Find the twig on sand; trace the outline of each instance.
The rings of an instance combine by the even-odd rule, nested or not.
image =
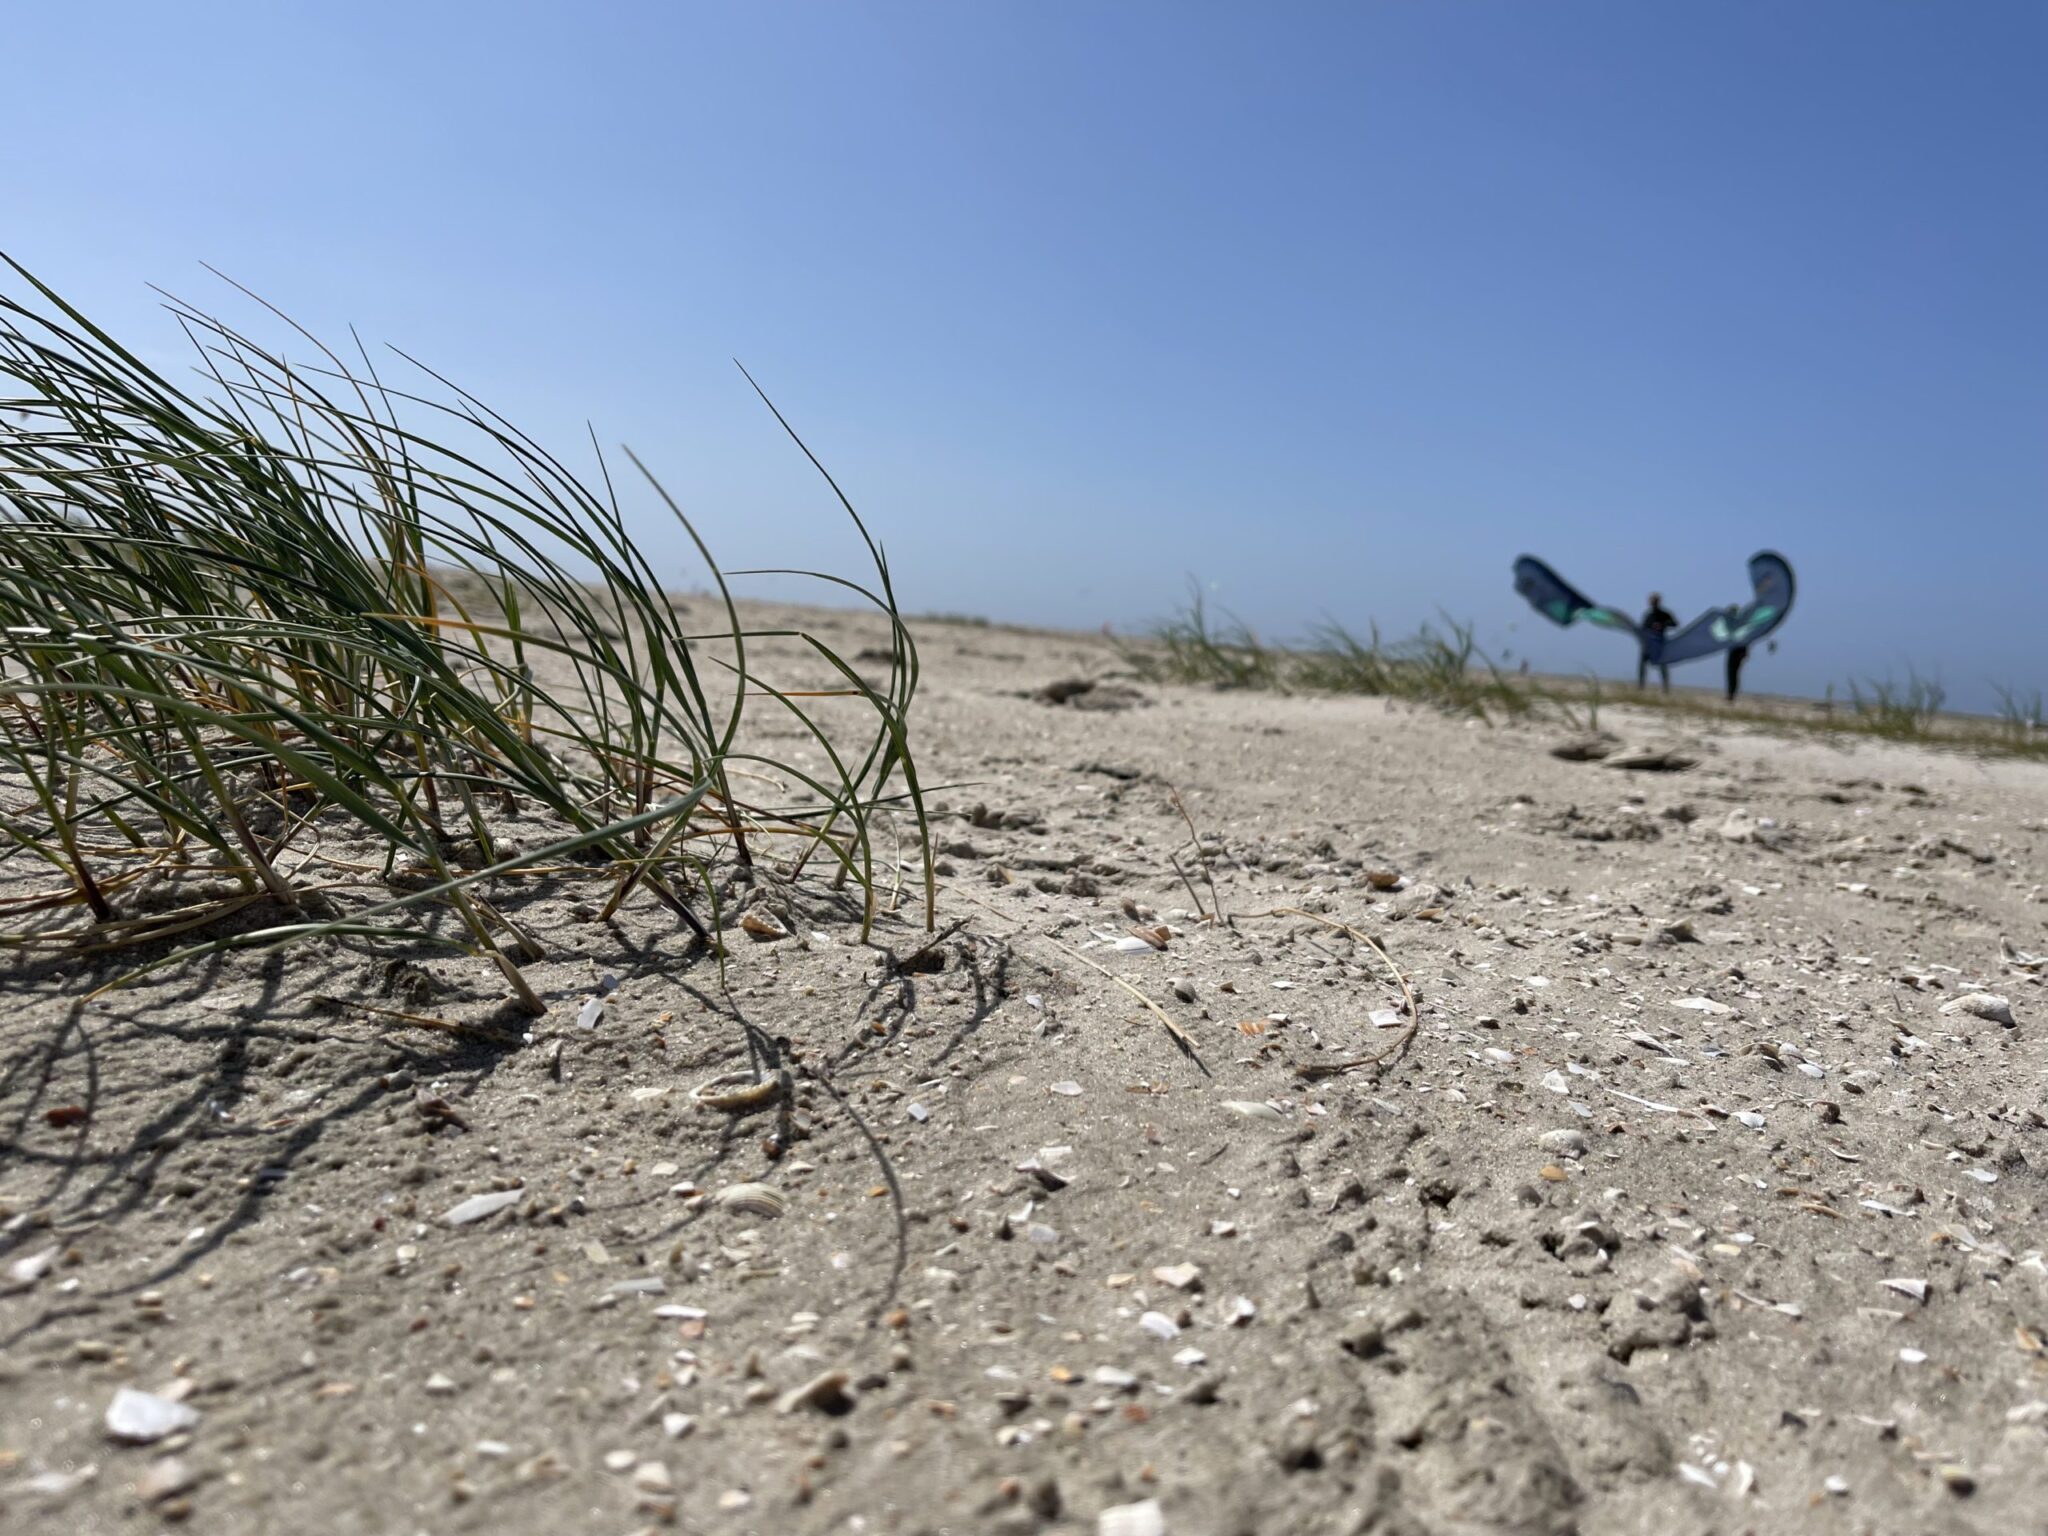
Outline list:
[[[1181,865],[1176,854],[1169,852],[1169,860],[1176,873],[1180,877],[1194,904],[1197,915],[1204,921],[1211,921],[1211,914],[1204,909],[1201,899],[1185,870]]]
[[[1059,941],[1040,935],[1032,935],[1060,950],[1070,958],[1094,970],[1131,994],[1157,1018],[1184,1054],[1207,1076],[1212,1075],[1190,1036],[1152,999],[1131,983]],[[949,894],[986,910],[1010,925],[1012,938],[1026,931],[998,909],[950,886],[944,886]]]
[[[1074,960],[1094,970],[1131,994],[1159,1020],[1183,1052],[1206,1075],[1210,1075],[1190,1036],[1168,1016],[1162,1008],[1133,984],[1090,959],[1056,940],[1048,940]]]
[[[1404,1054],[1419,1032],[1419,1007],[1407,980],[1384,946],[1379,941],[1347,924],[1300,908],[1280,907],[1256,916],[1294,916],[1304,918],[1345,934],[1368,947],[1378,955],[1400,987],[1410,1020],[1398,1039],[1382,1051],[1337,1062],[1306,1064],[1296,1067],[1297,1075],[1311,1079],[1340,1075],[1360,1068],[1386,1065]]]
[[[516,1036],[457,1021],[386,1008],[357,1001],[323,994],[311,999],[316,1003],[340,1009],[348,1009],[413,1027],[468,1036],[505,1046],[518,1046],[523,1042]]]
[[[1220,895],[1197,829],[1177,787],[1169,786],[1168,795],[1169,801],[1188,827],[1196,861],[1201,867],[1210,890],[1214,910],[1213,921],[1229,927],[1230,920],[1223,910]],[[1199,912],[1201,905],[1198,898],[1196,904]]]

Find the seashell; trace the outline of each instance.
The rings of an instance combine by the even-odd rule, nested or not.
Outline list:
[[[772,1187],[763,1183],[747,1182],[728,1186],[716,1192],[711,1199],[719,1206],[773,1218],[782,1216],[787,1211],[787,1201]]]
[[[1884,1279],[1881,1284],[1887,1289],[1906,1296],[1918,1302],[1925,1302],[1929,1292],[1929,1286],[1926,1280],[1917,1278],[1896,1277]]]
[[[848,1391],[851,1375],[841,1368],[827,1371],[784,1393],[776,1400],[777,1413],[788,1415],[806,1408],[830,1415],[841,1415],[851,1411],[855,1402]]]
[[[1246,1118],[1282,1124],[1286,1117],[1270,1103],[1259,1101],[1223,1101],[1222,1107],[1226,1110]]]
[[[789,937],[789,930],[771,914],[756,910],[751,910],[743,915],[740,926],[751,937],[760,942],[769,942]]]
[[[1943,1015],[1966,1013],[1977,1018],[2007,1026],[2016,1026],[2009,1000],[2002,996],[1977,991],[1939,1005],[1938,1012]]]
[[[1401,883],[1401,876],[1398,872],[1388,869],[1374,869],[1366,872],[1366,878],[1372,889],[1385,891],[1398,889]]]
[[[736,1114],[749,1113],[776,1103],[787,1097],[791,1090],[789,1074],[784,1070],[764,1079],[757,1079],[752,1071],[741,1070],[713,1077],[690,1091],[692,1100],[701,1107]]]
[[[1104,1508],[1097,1516],[1097,1536],[1166,1536],[1167,1528],[1162,1507],[1157,1499],[1147,1499],[1137,1503]]]

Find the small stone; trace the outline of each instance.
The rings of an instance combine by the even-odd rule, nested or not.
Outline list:
[[[635,1453],[629,1450],[617,1449],[606,1453],[603,1459],[606,1468],[615,1472],[624,1471],[636,1465],[639,1459]]]
[[[663,1432],[669,1439],[684,1439],[694,1430],[696,1421],[692,1416],[679,1412],[668,1412],[663,1415],[661,1422]]]
[[[1956,1464],[1944,1464],[1938,1468],[1938,1475],[1949,1491],[1959,1497],[1967,1497],[1976,1491],[1977,1481],[1967,1468]]]
[[[1179,1290],[1192,1291],[1202,1289],[1202,1278],[1199,1266],[1186,1262],[1178,1264],[1154,1267],[1153,1278],[1160,1283]]]
[[[426,1380],[424,1391],[436,1395],[451,1395],[459,1390],[456,1382],[444,1373],[435,1372]]]
[[[1223,1319],[1225,1326],[1238,1327],[1248,1325],[1257,1316],[1257,1308],[1250,1298],[1241,1295],[1233,1298],[1225,1310]]]
[[[1147,1333],[1162,1340],[1171,1340],[1179,1336],[1181,1330],[1178,1324],[1170,1317],[1157,1311],[1147,1311],[1140,1316],[1139,1325]]]

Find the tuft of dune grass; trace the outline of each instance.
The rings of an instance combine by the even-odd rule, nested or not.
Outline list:
[[[724,624],[693,634],[635,541],[601,453],[588,479],[457,387],[397,354],[409,386],[390,384],[359,344],[347,360],[269,309],[304,360],[296,361],[196,307],[165,296],[194,349],[195,379],[174,382],[9,259],[17,290],[0,293],[0,816],[0,860],[34,877],[0,916],[0,944],[20,950],[143,951],[152,967],[213,951],[337,934],[365,943],[429,939],[428,908],[455,916],[461,944],[494,962],[522,1007],[542,1010],[519,967],[545,950],[492,900],[526,872],[571,866],[604,879],[607,914],[629,898],[657,901],[708,942],[730,881],[825,872],[857,889],[870,922],[878,900],[877,825],[901,812],[924,824],[908,726],[918,670],[882,549],[827,476],[873,559],[867,582],[820,575],[874,604],[890,623],[888,678],[875,684],[813,634],[747,629],[705,540],[650,474],[645,479],[708,568]],[[750,723],[763,708],[796,725],[826,766],[808,769],[757,745]],[[549,830],[542,846],[501,847],[497,823],[510,812],[536,815]],[[801,676],[772,679],[756,661],[767,638],[801,649]]]

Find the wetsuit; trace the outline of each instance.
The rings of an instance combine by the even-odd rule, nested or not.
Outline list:
[[[1748,655],[1748,646],[1739,644],[1730,647],[1726,654],[1726,677],[1727,699],[1732,702],[1737,697],[1740,671]]]
[[[1639,626],[1642,633],[1642,647],[1639,661],[1638,688],[1646,686],[1648,669],[1653,664],[1657,665],[1661,675],[1663,691],[1668,692],[1670,686],[1669,669],[1661,660],[1662,647],[1665,636],[1677,626],[1677,618],[1660,604],[1653,604],[1644,615]]]

